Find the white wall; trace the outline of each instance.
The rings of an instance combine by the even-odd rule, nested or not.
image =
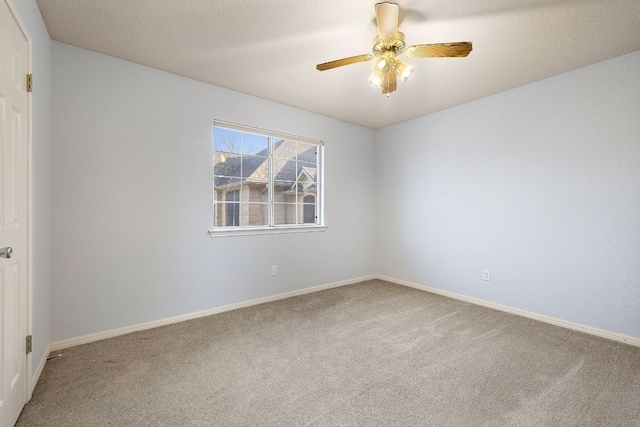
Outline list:
[[[378,203],[377,266],[380,274],[634,336],[640,336],[640,72],[640,52],[634,53],[381,130],[376,134]],[[482,269],[492,270],[492,282],[482,281]]]
[[[374,131],[67,45],[53,42],[54,233],[53,300],[53,341],[60,340],[323,284],[373,274],[374,190]],[[327,233],[211,238],[206,234],[212,225],[212,125],[214,118],[325,140]],[[271,277],[271,264],[278,264],[278,276]]]
[[[52,211],[51,158],[51,76],[52,72],[51,41],[35,0],[14,0],[13,3],[16,7],[21,20],[32,38],[32,72],[34,76],[34,91],[32,95],[32,201],[33,216],[32,241],[32,299],[33,303],[32,316],[33,349],[32,360],[32,370],[36,369],[47,355],[45,353],[51,339],[50,321],[51,295],[51,220]]]

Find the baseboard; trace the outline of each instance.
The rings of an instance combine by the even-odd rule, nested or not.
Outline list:
[[[162,326],[208,316],[224,312],[252,306],[325,290],[357,283],[377,278],[372,275],[313,287],[284,293],[210,309],[177,316],[101,332],[86,335],[54,342],[50,346],[50,351],[57,351],[62,349],[106,339],[138,331],[150,329]]]
[[[51,343],[48,348],[31,381],[31,392],[34,389],[45,365],[48,354],[53,351],[110,338],[134,332],[208,316],[224,312],[320,291],[362,282],[367,280],[378,279],[432,293],[528,318],[573,330],[635,346],[640,347],[640,338],[561,319],[476,298],[381,275],[372,275],[313,287],[209,309],[135,325],[67,339]]]
[[[30,388],[28,392],[28,400],[30,400],[34,390],[38,382],[46,364],[48,356],[52,350],[52,344],[49,344],[47,347],[39,364],[32,376],[30,384]]]
[[[374,275],[377,279],[413,288],[481,306],[490,308],[543,322],[554,325],[600,337],[634,346],[640,347],[640,338],[590,326],[545,315],[500,304],[439,289],[421,285],[381,275]]]

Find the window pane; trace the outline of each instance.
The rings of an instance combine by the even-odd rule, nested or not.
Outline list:
[[[299,161],[297,164],[298,169],[297,180],[303,183],[312,184],[317,182],[317,164],[313,163],[303,162]]]
[[[258,181],[242,180],[242,202],[257,203],[268,203],[268,180]]]
[[[241,164],[242,156],[238,154],[229,153],[223,152],[214,152],[214,175],[222,176],[237,177],[241,176]]]
[[[285,159],[295,160],[297,151],[296,142],[292,141],[282,140],[278,140],[274,142],[274,157]]]
[[[222,201],[226,200],[226,194],[227,192],[239,189],[242,181],[238,178],[226,177],[218,176],[214,176],[214,200]]]
[[[249,178],[255,180],[268,180],[268,158],[264,157],[248,155],[244,155],[242,158],[242,177]]]
[[[240,217],[240,203],[226,203],[225,218],[226,218],[225,223],[226,226],[238,226]]]
[[[214,226],[217,227],[223,227],[224,225],[224,213],[223,209],[225,208],[225,204],[224,203],[214,202]]]
[[[254,155],[264,157],[268,157],[269,154],[268,149],[268,137],[254,134],[244,133],[242,136],[242,153],[245,154]]]
[[[274,224],[276,225],[293,224],[297,223],[296,213],[297,215],[296,209],[297,205],[294,203],[274,203]]]
[[[268,225],[268,221],[269,209],[267,203],[241,203],[241,210],[242,226],[253,226]]]
[[[242,133],[237,131],[230,130],[222,128],[214,128],[214,142],[213,147],[215,151],[218,151],[230,153],[241,153]]]
[[[273,158],[273,174],[274,180],[281,181],[295,181],[297,176],[296,163],[295,159],[291,160],[287,160],[279,158]]]
[[[298,152],[297,159],[300,161],[315,163],[317,163],[317,156],[318,146],[310,144],[298,143]]]
[[[274,194],[273,198],[274,202],[283,202],[296,203],[296,183],[292,181],[278,181],[274,183]]]
[[[316,211],[315,198],[313,195],[308,195],[303,198],[302,212],[303,210],[302,219],[299,214],[299,223],[303,223],[310,224],[317,223]]]
[[[240,190],[233,190],[235,191],[230,191],[226,192],[225,197],[225,201],[228,202],[236,202],[240,201]]]
[[[234,226],[240,226],[240,203],[234,202],[226,203],[228,202],[214,202],[214,209],[215,223],[217,227]]]

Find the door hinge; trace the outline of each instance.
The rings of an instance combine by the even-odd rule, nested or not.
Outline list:
[[[32,335],[28,335],[26,338],[26,353],[28,354],[32,352]]]
[[[26,82],[27,92],[33,92],[33,75],[31,74],[27,74],[26,78]]]

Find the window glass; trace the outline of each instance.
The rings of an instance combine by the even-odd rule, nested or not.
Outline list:
[[[214,152],[231,153],[242,153],[241,149],[242,133],[237,131],[222,128],[218,128],[214,135]]]
[[[279,137],[276,133],[268,131],[262,134],[254,129],[243,131],[244,127],[234,125],[232,129],[214,125],[213,142],[213,161],[214,171],[213,200],[214,228],[268,227],[322,225],[321,207],[319,201],[322,188],[322,166],[321,159],[322,145],[297,140],[292,137]]]
[[[297,203],[274,203],[274,220],[276,225],[284,225],[297,224]]]
[[[268,157],[268,142],[269,138],[265,136],[258,135],[246,133],[242,134],[242,153],[252,155],[264,157]]]

